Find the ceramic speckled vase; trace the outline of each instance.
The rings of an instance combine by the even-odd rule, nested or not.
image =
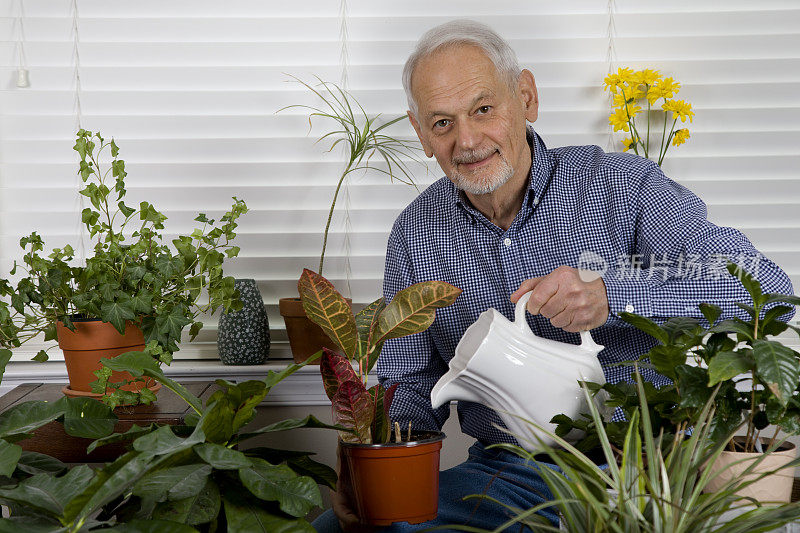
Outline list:
[[[254,279],[235,279],[235,288],[239,290],[243,308],[239,311],[222,314],[218,328],[218,350],[221,361],[228,365],[250,365],[263,364],[267,359],[270,343],[268,320],[261,295]]]

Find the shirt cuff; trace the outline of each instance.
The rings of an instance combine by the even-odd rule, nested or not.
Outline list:
[[[646,281],[639,279],[633,279],[629,276],[624,276],[628,272],[609,269],[602,275],[609,307],[609,315],[605,325],[628,325],[618,315],[622,312],[634,313],[646,317],[653,316],[652,303],[652,288]]]

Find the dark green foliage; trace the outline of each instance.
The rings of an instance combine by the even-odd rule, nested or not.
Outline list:
[[[696,319],[683,317],[672,318],[660,325],[647,318],[627,313],[621,313],[622,319],[661,341],[635,364],[646,365],[645,359],[660,373],[672,379],[673,383],[660,389],[645,382],[643,390],[654,433],[663,432],[668,438],[697,416],[712,394],[713,388],[718,385],[711,434],[712,438],[724,438],[742,422],[746,422],[747,449],[752,449],[760,431],[770,425],[778,426],[789,434],[800,434],[800,353],[769,337],[782,333],[791,326],[777,319],[800,302],[800,298],[794,295],[764,294],[757,280],[733,263],[728,263],[728,271],[739,279],[752,298],[754,305],[738,304],[749,314],[749,320],[734,318],[717,322],[721,314],[720,307],[702,303],[700,307],[710,326],[704,329]],[[608,406],[621,407],[628,418],[639,407],[637,388],[629,383],[591,385],[592,392],[602,389],[609,397]],[[585,451],[597,445],[597,428],[588,414],[576,421],[560,414],[552,420],[558,424],[558,434],[562,436],[574,429],[580,429],[587,434],[577,447]],[[607,432],[613,444],[621,448],[627,422],[611,422],[606,424]],[[735,383],[745,380],[749,390],[738,391]],[[766,309],[767,304],[787,303]]]

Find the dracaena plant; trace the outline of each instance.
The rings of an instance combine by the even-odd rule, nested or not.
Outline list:
[[[737,306],[746,311],[749,319],[733,318],[719,321],[722,311],[717,305],[701,304],[700,308],[709,325],[705,328],[697,318],[676,317],[659,324],[645,317],[630,313],[620,313],[622,319],[657,339],[660,343],[639,358],[650,360],[647,364],[672,380],[672,384],[658,389],[647,383],[643,389],[655,430],[674,434],[680,426],[695,418],[717,386],[712,436],[716,439],[726,439],[732,428],[744,423],[746,437],[743,448],[736,448],[736,441],[728,440],[731,450],[747,451],[762,450],[761,431],[771,425],[775,428],[767,442],[773,444],[780,430],[790,434],[800,434],[800,354],[774,337],[789,329],[799,333],[798,328],[781,320],[796,305],[800,305],[800,296],[764,293],[758,280],[735,263],[728,262],[728,272],[739,279],[751,297],[752,303],[737,302]],[[637,391],[631,384],[592,384],[610,394],[609,405],[622,408],[629,416],[638,405]],[[588,430],[589,435],[581,447],[585,449],[596,443],[596,425],[586,417],[578,422],[560,414],[555,421],[560,424],[558,431],[563,435],[574,428]],[[626,422],[610,422],[605,428],[619,445],[626,428]]]
[[[106,140],[100,134],[80,129],[74,149],[80,156],[79,174],[84,185],[80,192],[91,204],[82,211],[81,219],[94,245],[88,258],[81,264],[77,264],[74,247],[67,245],[44,255],[45,243],[36,232],[22,238],[20,244],[24,251],[21,265],[15,263],[10,275],[17,276],[16,286],[6,279],[0,279],[0,348],[12,349],[44,332],[45,341],[55,340],[57,320],[73,331],[75,318],[95,318],[111,324],[122,334],[130,322],[140,327],[148,344],[158,349],[148,350],[156,359],[168,364],[177,350],[183,330],[189,325],[192,340],[203,326],[197,319],[202,312],[215,312],[220,306],[229,311],[241,308],[233,278],[224,276],[222,268],[225,258],[235,257],[240,249],[231,243],[236,235],[237,219],[248,210],[244,201],[235,198],[231,208],[218,222],[201,213],[196,219],[199,226],[187,235],[180,235],[172,241],[172,247],[165,243],[162,234],[166,217],[147,201],[140,202],[137,208],[126,205],[125,162],[119,158],[119,149],[114,140]],[[121,391],[116,391],[119,401],[131,401],[142,397]],[[39,361],[47,360],[47,350],[42,350],[34,358]],[[201,294],[208,296],[206,303],[201,303]],[[98,392],[107,390],[101,382]],[[108,386],[120,387],[125,382]]]
[[[298,104],[285,107],[278,112],[296,107],[309,110],[309,128],[314,117],[333,121],[333,129],[321,136],[318,141],[329,140],[331,144],[328,151],[332,151],[336,146],[342,144],[345,148],[346,165],[338,177],[336,187],[329,211],[324,232],[318,271],[322,275],[329,230],[339,193],[345,180],[351,173],[369,169],[386,174],[392,181],[396,179],[402,183],[417,187],[407,165],[407,161],[421,162],[417,154],[421,149],[415,141],[410,141],[387,134],[386,129],[395,124],[406,119],[406,114],[389,120],[379,120],[381,115],[369,116],[354,96],[334,83],[324,81],[318,78],[318,84],[313,86],[297,78],[293,78],[315,94],[324,104],[320,107],[316,107]],[[376,161],[385,164],[385,169],[376,165]]]
[[[428,281],[419,283],[399,291],[388,305],[381,297],[355,315],[346,299],[338,293],[330,282],[315,272],[305,269],[297,285],[305,312],[310,319],[321,327],[340,349],[341,354],[324,348],[320,368],[326,393],[332,403],[335,424],[348,428],[352,432],[340,432],[341,439],[346,442],[365,443],[384,443],[390,441],[391,423],[388,415],[396,384],[386,390],[379,383],[367,389],[367,375],[376,362],[385,341],[418,333],[427,329],[434,321],[436,309],[452,304],[462,290],[442,281]]]

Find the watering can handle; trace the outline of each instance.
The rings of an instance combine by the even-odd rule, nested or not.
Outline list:
[[[515,324],[520,330],[530,332],[526,318],[526,307],[532,293],[532,291],[529,291],[519,298],[515,308]],[[581,341],[581,347],[596,353],[603,349],[603,346],[597,344],[593,339],[589,331],[580,331]]]

